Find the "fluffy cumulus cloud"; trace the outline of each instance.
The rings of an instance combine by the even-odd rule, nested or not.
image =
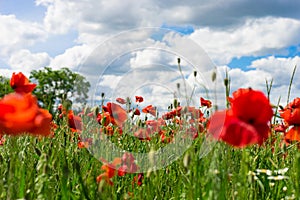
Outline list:
[[[10,57],[9,62],[8,62],[12,69],[16,71],[24,71],[29,72],[34,69],[38,69],[49,65],[51,59],[48,54],[44,52],[40,53],[32,53],[28,50],[27,49],[23,49],[16,52]]]
[[[300,29],[300,21],[287,18],[283,18],[265,17],[267,18],[249,19],[242,25],[233,29],[215,30],[208,28],[200,28],[190,35],[192,39],[199,43],[218,64],[225,64],[230,62],[233,57],[249,56],[251,55],[255,56],[264,55],[280,51],[286,47],[291,45],[300,43],[299,37]]]
[[[285,1],[279,0],[272,1],[266,0],[243,1],[230,0],[226,1],[222,0],[213,1],[203,0],[202,1],[192,0],[184,1],[180,2],[172,0],[161,1],[157,0],[142,0],[124,1],[121,3],[117,0],[108,1],[100,0],[79,1],[71,0],[36,0],[36,5],[42,5],[47,7],[47,12],[44,20],[46,24],[52,31],[63,32],[74,26],[79,26],[85,23],[92,24],[97,24],[100,31],[111,30],[117,31],[145,25],[152,26],[160,26],[162,22],[170,23],[179,25],[186,24],[217,27],[231,26],[236,24],[243,23],[243,20],[248,17],[281,16],[295,18],[300,18],[299,11],[300,3],[296,0],[289,0]]]
[[[38,69],[44,66],[49,66],[54,68],[69,67],[85,75],[99,90],[99,83],[104,92],[115,91],[128,93],[128,88],[146,96],[152,92],[158,95],[148,95],[148,99],[153,99],[160,96],[156,101],[162,100],[162,96],[170,90],[158,89],[164,85],[176,91],[176,82],[181,79],[181,73],[178,76],[177,57],[181,58],[182,71],[188,83],[194,88],[195,82],[193,71],[198,71],[197,84],[211,88],[219,95],[217,99],[224,99],[224,91],[223,80],[226,69],[232,79],[232,90],[242,87],[250,87],[265,90],[265,80],[273,80],[273,99],[285,96],[289,81],[294,65],[299,65],[299,56],[281,58],[271,55],[288,55],[287,48],[293,45],[300,45],[300,1],[296,0],[252,0],[230,0],[226,1],[222,0],[211,1],[207,0],[191,0],[179,2],[174,0],[161,1],[157,0],[108,1],[102,0],[79,1],[75,0],[35,0],[36,5],[46,9],[43,21],[39,24],[21,20],[12,15],[0,15],[0,60],[12,69],[0,69],[1,73],[9,73],[13,70],[24,70]],[[39,51],[33,50],[31,46],[43,40],[43,45],[47,44],[47,38],[64,36],[75,32],[76,38],[74,44],[54,55],[46,50]],[[142,27],[161,27],[162,25],[179,26],[192,26],[194,31],[189,35],[180,35],[168,32],[162,32],[154,34],[148,29],[123,33],[127,30]],[[242,69],[236,68],[232,69],[227,66],[233,58],[239,58],[245,56],[257,56],[261,57]],[[294,94],[299,93],[299,74],[295,75]],[[155,81],[160,84],[150,87],[143,86],[147,80]],[[216,82],[211,81],[211,75],[214,70],[219,71]],[[103,91],[93,90],[97,94]],[[201,94],[205,92],[202,87]],[[49,42],[49,46],[54,45]]]
[[[270,96],[271,102],[276,105],[280,97],[281,103],[284,106],[287,100],[288,89],[294,68],[296,66],[300,66],[300,57],[286,58],[270,56],[265,58],[260,59],[253,61],[246,71],[238,68],[231,69],[227,66],[221,66],[217,68],[223,75],[227,69],[231,82],[231,91],[235,91],[239,88],[246,88],[250,87],[254,89],[263,91],[267,95],[267,91],[266,80],[270,86],[272,81],[272,86]],[[300,70],[296,68],[292,86],[291,91],[291,98],[298,97],[300,93],[299,80],[300,74]],[[224,87],[222,82],[225,77],[220,76],[222,77],[217,80],[218,89],[215,91],[219,92],[219,98],[223,98],[221,94],[225,92],[220,92]]]
[[[253,61],[249,68],[256,71],[262,71],[270,77],[273,81],[273,85],[271,93],[271,96],[274,103],[281,97],[281,102],[285,102],[287,98],[288,89],[294,68],[296,66],[300,66],[300,57],[296,56],[292,58],[285,58],[281,57],[277,58],[272,56],[268,57]],[[294,98],[300,95],[300,88],[299,84],[300,80],[300,70],[296,68],[291,93],[291,98]],[[262,78],[261,74],[257,75]]]
[[[71,69],[76,70],[78,71],[80,66],[85,60],[89,55],[91,52],[92,47],[85,45],[80,45],[67,49],[66,49],[64,53],[56,56],[56,57],[52,59],[51,64],[50,62],[49,67],[56,69],[58,69],[62,67],[67,67]]]
[[[21,48],[27,47],[32,45],[37,42],[46,39],[46,33],[44,29],[43,31],[42,25],[34,23],[29,22],[25,22],[18,19],[13,15],[1,15],[0,13],[0,56],[7,56],[12,53],[12,52]]]

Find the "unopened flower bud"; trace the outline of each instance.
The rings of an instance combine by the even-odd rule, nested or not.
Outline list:
[[[211,76],[213,83],[216,79],[216,73],[215,70],[212,74],[212,78]]]
[[[224,85],[227,87],[229,83],[229,79],[227,78],[225,78],[224,81]]]
[[[175,98],[173,104],[176,109],[178,106],[178,100],[176,99]]]

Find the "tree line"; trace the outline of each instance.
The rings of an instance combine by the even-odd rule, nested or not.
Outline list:
[[[35,70],[31,71],[29,78],[31,82],[38,84],[33,92],[33,93],[38,99],[40,106],[52,112],[54,108],[58,103],[62,103],[66,102],[71,103],[72,101],[84,104],[87,101],[90,84],[86,79],[86,78],[79,74],[74,72],[67,68],[63,68],[58,70],[54,70],[48,67],[39,70]],[[10,85],[10,78],[6,77],[0,76],[0,98],[9,93],[13,91]]]

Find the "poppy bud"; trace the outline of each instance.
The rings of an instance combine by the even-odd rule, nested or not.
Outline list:
[[[175,98],[173,104],[176,109],[178,105],[178,100],[176,99]]]
[[[99,112],[100,109],[97,105],[95,111],[95,116],[97,116]]]
[[[229,79],[227,77],[226,79],[225,77],[224,82],[225,87],[227,87],[229,83]]]
[[[216,74],[215,70],[212,74],[212,81],[214,82],[216,79]]]

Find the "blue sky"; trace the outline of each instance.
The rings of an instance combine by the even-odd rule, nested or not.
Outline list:
[[[29,0],[30,1],[18,0],[1,0],[0,3],[0,13],[3,15],[10,15],[10,14],[14,15],[18,18],[24,20],[40,22],[44,21],[43,20],[44,15],[45,17],[46,8],[42,6],[36,6],[35,1]]]
[[[231,0],[226,1],[222,0],[211,1],[203,0],[191,0],[179,2],[171,0],[162,1],[154,0],[109,1],[101,0],[78,1],[68,0],[0,0],[0,75],[10,76],[12,72],[22,70],[25,74],[29,74],[31,70],[49,66],[57,69],[68,66],[72,69],[76,69],[88,58],[90,54],[97,46],[115,35],[131,29],[146,27],[158,27],[170,29],[181,33],[183,37],[189,38],[204,49],[221,74],[227,70],[233,80],[232,89],[249,86],[259,89],[264,90],[265,79],[273,79],[277,87],[273,88],[274,100],[280,96],[283,96],[288,86],[291,73],[293,67],[300,64],[300,0],[288,0],[284,1],[278,0],[243,0],[239,1]],[[169,62],[174,65],[174,60],[166,59],[159,55],[155,58],[146,51],[141,51],[125,63],[129,69],[134,69],[132,64],[141,65],[145,62]],[[108,61],[118,48],[103,48],[103,54]],[[188,45],[180,44],[182,48],[188,49],[191,56],[198,54]],[[296,96],[300,93],[296,78],[292,96]],[[135,42],[132,38],[125,43]],[[115,80],[111,77],[104,80]],[[123,42],[119,47],[125,47]],[[164,38],[165,34],[159,37]],[[174,44],[178,45],[174,40]]]

